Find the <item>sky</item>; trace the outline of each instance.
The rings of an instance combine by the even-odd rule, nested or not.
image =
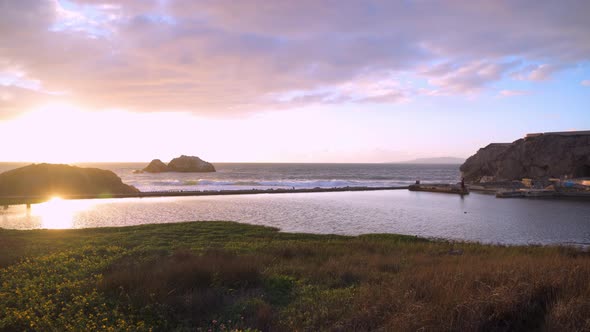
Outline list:
[[[0,0],[0,161],[64,162],[169,160],[181,154],[195,155],[212,162],[393,162],[425,157],[468,157],[490,142],[512,142],[531,132],[590,130],[590,1],[548,1],[526,0],[505,1],[349,0],[143,0],[139,1],[63,0]]]

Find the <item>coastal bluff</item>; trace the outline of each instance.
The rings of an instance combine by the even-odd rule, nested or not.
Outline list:
[[[527,178],[539,180],[553,178],[581,178],[590,177],[590,131],[574,131],[572,132],[561,132],[528,134],[526,137],[510,143],[493,143],[478,150],[476,154],[468,158],[460,168],[462,177],[469,183],[504,182]]]
[[[132,186],[124,184],[121,179],[116,174],[111,171],[94,168],[85,168],[61,164],[51,164],[44,163],[40,164],[34,164],[4,172],[0,174],[0,196],[50,196],[59,195],[63,196],[82,195],[102,195],[106,196],[114,194],[133,194],[140,191]]]
[[[143,169],[142,172],[154,173],[169,172],[214,172],[216,171],[214,167],[211,163],[204,161],[198,157],[194,156],[189,156],[183,155],[179,157],[172,159],[167,165],[160,160],[159,159],[155,159],[150,162],[148,166]]]

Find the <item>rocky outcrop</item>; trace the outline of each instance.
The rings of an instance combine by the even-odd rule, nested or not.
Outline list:
[[[526,178],[534,179],[590,177],[590,135],[573,133],[566,135],[548,133],[518,140],[512,143],[502,144],[491,144],[479,150],[464,163],[460,168],[462,175],[467,183],[477,183],[511,181]]]
[[[84,168],[60,164],[44,164],[34,164],[5,172],[0,175],[0,196],[22,196],[85,195],[102,195],[107,196],[113,194],[130,194],[140,192],[135,187],[124,184],[120,178],[114,173],[110,171],[94,168]]]
[[[489,182],[493,181],[494,174],[496,173],[498,158],[512,145],[509,143],[492,143],[485,147],[478,150],[476,154],[470,157],[461,165],[460,169],[463,177],[466,181],[471,183],[476,182]]]
[[[155,159],[151,161],[147,167],[143,169],[144,172],[155,173],[165,172],[168,171],[168,166],[159,159]]]
[[[175,158],[168,164],[169,171],[178,172],[215,172],[215,169],[213,165],[195,156],[188,156],[182,155],[181,157]]]
[[[158,159],[153,160],[143,171],[152,173],[167,172],[214,172],[216,171],[214,167],[211,163],[204,161],[198,157],[194,156],[190,156],[182,155],[181,157],[175,158],[167,165],[162,162]]]

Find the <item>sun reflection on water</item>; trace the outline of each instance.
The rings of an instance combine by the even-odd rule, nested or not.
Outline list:
[[[67,229],[74,228],[75,217],[79,213],[91,209],[94,204],[91,200],[65,200],[55,196],[46,202],[32,205],[31,211],[31,215],[39,217],[41,223],[40,227],[48,229]]]

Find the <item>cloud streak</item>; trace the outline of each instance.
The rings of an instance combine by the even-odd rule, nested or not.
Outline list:
[[[519,90],[502,90],[501,89],[500,94],[502,97],[509,97],[526,95],[530,93],[529,91]]]
[[[222,115],[316,104],[361,103],[398,103],[428,95],[468,95],[492,89],[492,85],[507,79],[546,81],[556,72],[590,59],[590,24],[584,14],[590,12],[590,3],[586,1],[567,1],[558,3],[477,1],[433,2],[411,1],[272,1],[254,0],[236,1],[222,0],[116,1],[75,0],[69,1],[0,1],[0,73],[15,68],[38,87],[4,83],[0,112],[15,112],[54,97],[42,91],[68,91],[68,96],[89,108],[121,108],[139,111],[187,111],[205,115]],[[403,75],[428,82],[426,86],[412,86],[399,79]]]

